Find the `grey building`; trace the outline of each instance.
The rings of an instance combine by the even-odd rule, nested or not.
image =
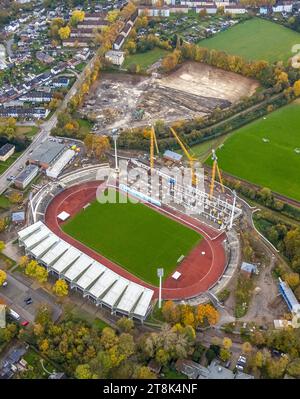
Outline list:
[[[28,161],[31,164],[37,165],[44,169],[49,168],[63,153],[66,149],[66,145],[48,140],[43,143],[36,149],[33,152],[30,156]]]
[[[39,171],[39,167],[35,165],[30,164],[18,175],[14,181],[14,184],[17,188],[22,189],[26,188],[30,183],[37,175]]]

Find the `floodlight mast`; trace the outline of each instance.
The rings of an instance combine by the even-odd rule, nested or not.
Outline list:
[[[112,132],[112,136],[114,143],[115,160],[115,172],[119,172],[118,163],[117,146],[117,140],[119,135],[117,129],[113,129]]]
[[[164,275],[164,269],[162,268],[158,268],[157,271],[157,275],[159,278],[159,309],[161,308],[162,296],[162,278]]]

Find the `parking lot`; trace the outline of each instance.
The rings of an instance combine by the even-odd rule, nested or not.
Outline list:
[[[58,319],[62,311],[59,305],[55,304],[53,297],[41,288],[35,288],[33,283],[28,281],[28,285],[13,276],[8,274],[7,279],[8,283],[6,287],[0,287],[0,298],[2,298],[7,305],[20,315],[20,319],[19,322],[21,323],[25,321],[33,322],[38,308],[42,304],[46,304],[50,306],[53,310],[53,319],[56,320]],[[27,305],[24,300],[28,298],[32,298],[32,303]]]

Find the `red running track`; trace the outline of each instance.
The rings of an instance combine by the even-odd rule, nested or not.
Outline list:
[[[212,286],[214,285],[224,272],[226,261],[226,257],[223,242],[225,235],[220,233],[208,226],[203,224],[199,221],[165,206],[161,208],[150,206],[157,211],[164,214],[173,219],[192,228],[196,231],[203,235],[204,239],[184,259],[176,269],[182,274],[179,279],[175,280],[170,276],[166,278],[163,284],[163,290],[162,294],[164,299],[179,299],[190,298],[208,290]],[[158,297],[158,288],[145,282],[121,267],[121,266],[111,261],[70,236],[63,232],[60,226],[62,222],[57,219],[58,214],[65,210],[72,216],[79,212],[86,204],[95,200],[96,196],[96,192],[101,182],[99,180],[87,183],[79,184],[65,190],[57,195],[50,203],[46,211],[45,218],[45,223],[54,233],[67,242],[123,277],[149,288],[153,289],[155,293],[155,297]]]

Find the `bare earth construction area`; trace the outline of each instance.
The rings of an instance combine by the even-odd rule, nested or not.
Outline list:
[[[207,115],[216,108],[226,108],[243,97],[252,95],[260,84],[256,81],[242,76],[200,63],[192,62],[187,62],[176,71],[160,78],[156,77],[144,77],[136,75],[109,73],[103,74],[98,85],[90,95],[80,112],[96,120],[100,128],[110,129],[130,126],[137,126],[163,119],[167,122]]]

